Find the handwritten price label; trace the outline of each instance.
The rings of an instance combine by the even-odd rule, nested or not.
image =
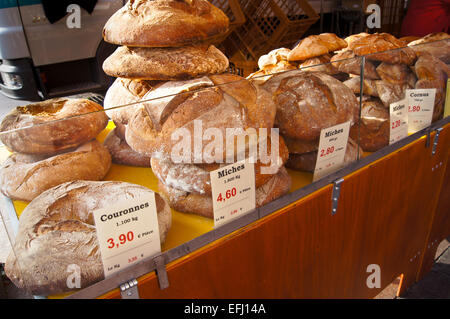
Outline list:
[[[314,181],[319,179],[326,175],[330,174],[343,166],[346,149],[349,135],[350,125],[350,121],[345,123],[321,130],[318,153],[313,179]]]
[[[432,120],[435,99],[436,89],[407,89],[406,92],[406,99],[408,107],[408,133],[412,134],[427,127],[431,124]]]
[[[405,99],[398,102],[390,104],[390,119],[391,123],[390,132],[390,137],[389,144],[394,143],[408,136],[408,112],[406,106],[407,101]],[[414,111],[418,109],[413,107]]]
[[[252,210],[256,207],[255,192],[255,179],[254,164],[244,161],[234,163],[210,172],[214,214],[214,226],[218,227]]]
[[[97,231],[98,240],[104,268],[105,277],[109,276],[116,272],[125,268],[145,258],[153,255],[159,253],[161,249],[155,199],[155,195],[152,194],[148,196],[136,198],[120,202],[112,206],[99,209],[93,212]]]

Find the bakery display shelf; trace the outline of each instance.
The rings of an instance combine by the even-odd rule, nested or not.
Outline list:
[[[185,214],[172,209],[172,225],[165,242],[162,246],[161,252],[164,252],[179,246],[209,232],[215,227],[212,219],[192,214]],[[127,165],[112,164],[110,169],[103,180],[127,182],[144,186],[158,193],[158,181],[151,169],[152,168],[125,166]],[[4,201],[8,202],[7,211],[11,219],[18,221],[23,211],[28,204],[28,202],[17,200],[12,200],[2,195]],[[302,188],[312,182],[312,174],[310,173],[287,170],[292,178],[292,182],[291,191]],[[114,122],[109,122],[107,127],[98,135],[97,140],[102,143],[106,137],[115,127]],[[0,152],[0,160],[2,161],[8,157],[10,153],[5,147],[1,147]],[[69,294],[50,296],[50,298],[60,298]],[[14,232],[18,231],[15,228]]]
[[[450,225],[446,224],[435,225],[434,220],[439,215],[448,215],[448,203],[442,203],[441,194],[449,190],[442,188],[450,147],[450,117],[435,123],[431,126],[362,159],[316,182],[304,186],[217,229],[211,229],[199,236],[176,247],[163,251],[160,256],[139,263],[89,287],[68,296],[68,298],[120,298],[119,285],[134,278],[138,280],[138,289],[142,298],[286,298],[331,297],[372,298],[394,279],[402,275],[401,292],[416,281],[421,270],[421,259],[417,257],[427,246],[431,228],[437,228],[442,232],[441,236],[447,236]],[[383,283],[379,289],[363,287],[348,291],[359,280],[365,283],[367,275],[365,268],[356,270],[355,265],[361,266],[370,260],[382,263]],[[343,179],[337,214],[332,214],[332,190],[334,182]],[[424,174],[436,161],[441,163],[442,169],[431,174]],[[336,266],[331,275],[323,276],[330,265]],[[244,273],[248,275],[242,282],[236,279]],[[436,132],[440,132],[440,139],[436,140]],[[297,290],[292,287],[292,283],[299,285]],[[291,176],[298,181],[301,176]],[[390,199],[382,200],[389,193]],[[328,279],[319,280],[318,275]]]

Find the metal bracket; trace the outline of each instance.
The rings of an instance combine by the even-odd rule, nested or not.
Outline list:
[[[160,255],[153,259],[154,260],[156,268],[156,272],[158,279],[159,285],[161,290],[168,288],[169,286],[168,276],[166,271],[165,264],[164,255]]]
[[[334,215],[336,214],[337,210],[338,202],[340,194],[341,186],[341,185],[344,180],[345,179],[341,178],[333,182],[332,199],[332,210],[331,214]]]
[[[432,149],[432,155],[435,155],[438,142],[440,133],[443,129],[442,127],[437,129],[436,128],[436,133],[434,139]]]
[[[138,284],[137,279],[133,279],[121,285],[120,286],[120,290],[122,299],[140,299],[138,289]]]

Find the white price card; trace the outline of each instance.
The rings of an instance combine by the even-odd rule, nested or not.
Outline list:
[[[408,136],[408,114],[407,103],[406,99],[390,104],[390,137],[389,144],[392,144]]]
[[[212,195],[214,214],[214,224],[215,228],[220,226],[256,208],[255,187],[255,180],[254,163],[245,160],[231,164],[210,172]]]
[[[110,206],[99,209],[93,212],[104,270],[105,277],[109,276],[147,257],[151,256],[160,252],[161,248],[155,198],[155,194],[153,193],[146,196],[142,196],[128,200],[122,201]]]
[[[346,149],[347,146],[351,122],[350,121],[332,127],[321,130],[319,145],[316,163],[313,177],[313,181],[320,179],[324,176],[332,173],[343,166]]]
[[[427,127],[431,124],[432,120],[435,99],[436,89],[406,89],[406,95],[408,110],[408,133],[412,134]]]

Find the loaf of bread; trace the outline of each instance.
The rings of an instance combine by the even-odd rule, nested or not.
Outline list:
[[[102,106],[92,101],[85,99],[56,98],[19,107],[17,107],[5,116],[0,125],[0,139],[11,151],[28,154],[51,155],[62,151],[74,148],[96,137],[106,126],[108,122],[108,117],[104,112]]]
[[[30,155],[18,153],[11,154],[2,164],[0,168],[0,188],[2,193],[6,196],[12,199],[26,201],[30,201],[46,190],[62,183],[77,180],[92,180],[94,181],[103,179],[109,170],[111,163],[111,157],[107,149],[100,144],[97,140],[92,140],[71,151],[49,157],[38,155]]]
[[[6,274],[17,287],[22,288],[34,295],[49,295],[67,292],[73,290],[67,287],[68,271],[70,265],[79,266],[81,278],[81,289],[105,278],[97,236],[93,213],[97,209],[109,207],[115,203],[126,200],[132,200],[140,196],[147,196],[155,192],[142,186],[123,182],[111,181],[94,182],[90,181],[77,181],[62,184],[48,190],[37,197],[28,205],[20,216],[18,233],[12,251],[6,260],[5,269]],[[159,194],[155,193],[156,207],[158,219],[160,240],[163,243],[171,226],[171,211],[169,206]]]
[[[389,145],[390,132],[389,109],[384,106],[379,99],[376,98],[364,99],[362,103],[360,125],[357,124],[351,127],[350,132],[350,137],[356,141],[359,141],[359,144],[362,149],[367,152],[374,152],[388,145]]]
[[[376,84],[377,81],[364,78],[363,83],[363,89],[362,94],[364,95],[368,95],[376,97],[378,97],[378,93],[377,89]],[[360,76],[354,76],[343,82],[346,86],[352,90],[352,92],[358,95],[361,95],[361,80]]]
[[[323,34],[309,36],[302,40],[289,52],[288,57],[288,61],[303,61],[310,58],[316,57],[336,51],[340,50],[347,47],[347,42],[339,37],[332,33],[321,33]]]
[[[450,64],[450,35],[444,32],[440,32],[438,33],[433,33],[425,36],[419,39],[409,42],[408,45],[418,56],[425,54],[430,54],[447,64]]]
[[[356,55],[361,56],[365,55],[367,59],[385,62],[395,64],[399,63],[403,64],[412,65],[416,59],[416,55],[412,49],[406,46],[404,42],[387,33],[375,33],[373,34],[369,34],[351,42],[348,46]]]
[[[361,75],[362,58],[355,55],[353,51],[349,49],[345,49],[338,52],[334,55],[331,58],[332,65],[339,71],[355,75]],[[370,60],[366,60],[364,64],[364,78],[367,79],[375,80],[380,78],[376,71],[376,68],[374,62]]]
[[[207,195],[201,195],[197,193],[192,193],[170,187],[159,181],[158,184],[158,188],[162,196],[166,198],[172,208],[179,212],[197,214],[209,218],[213,218],[214,216],[212,197]],[[256,207],[262,206],[288,193],[291,186],[291,180],[289,175],[284,167],[281,167],[278,173],[274,175],[264,184],[256,189],[255,200],[256,198]]]
[[[150,167],[150,157],[146,156],[134,151],[130,147],[122,137],[120,130],[116,128],[109,132],[103,143],[108,150],[111,155],[112,162],[116,164],[143,167]]]
[[[446,92],[447,80],[450,75],[450,67],[434,56],[430,54],[421,54],[414,66],[414,69],[418,79],[415,85],[414,89],[430,89],[435,88],[436,90],[432,121],[438,120],[443,114],[446,96]]]
[[[144,47],[177,47],[205,41],[214,41],[215,37],[222,35],[228,31],[229,23],[228,17],[219,9],[206,0],[129,0],[123,7],[110,17],[103,29],[103,37],[106,42],[120,45]]]
[[[187,81],[170,81],[165,83],[147,94],[143,98],[146,102],[141,103],[141,107],[134,112],[128,123],[126,131],[126,140],[130,147],[136,151],[151,157],[156,153],[171,154],[172,147],[178,143],[181,136],[172,139],[174,133],[183,132],[183,136],[190,134],[192,144],[191,150],[194,150],[194,131],[195,125],[201,123],[203,132],[209,128],[220,129],[224,138],[223,145],[226,145],[226,128],[246,129],[251,128],[272,128],[274,123],[276,108],[270,94],[258,86],[239,76],[228,74],[212,75]]]
[[[103,69],[106,74],[115,77],[120,77],[132,79],[151,80],[184,80],[204,75],[222,73],[226,71],[228,67],[228,60],[224,54],[213,45],[200,45],[196,46],[189,46],[170,48],[160,48],[130,47],[122,46],[117,48],[114,53],[107,58],[103,64]]]
[[[321,130],[335,125],[349,121],[353,123],[357,122],[359,111],[359,106],[354,93],[345,85],[338,80],[329,75],[318,72],[304,72],[300,70],[287,72],[289,74],[275,75],[262,86],[272,93],[277,108],[276,121],[282,136],[309,141],[314,141],[319,138]]]

